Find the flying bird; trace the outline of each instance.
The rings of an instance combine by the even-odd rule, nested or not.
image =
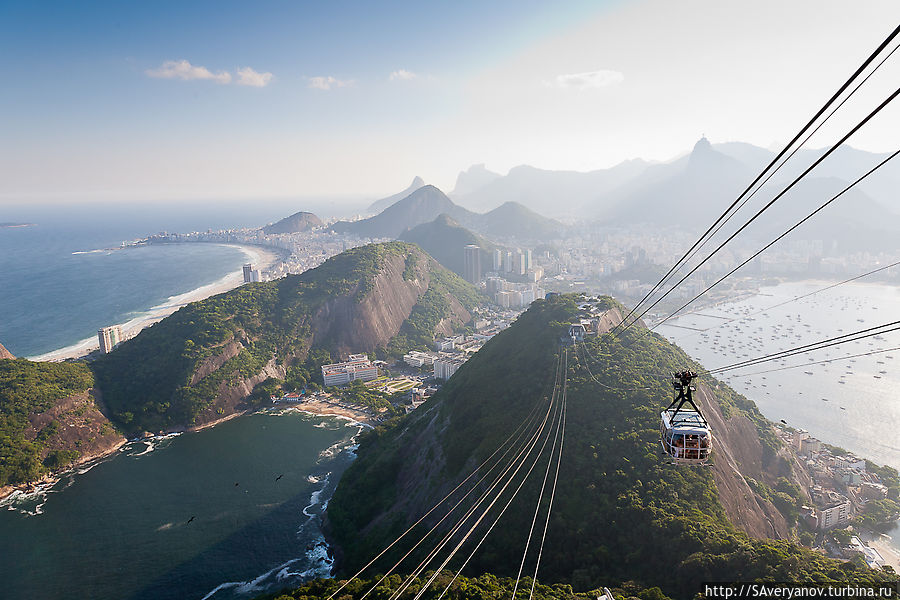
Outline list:
[[[275,480],[275,482],[276,482],[282,478],[284,474],[282,474],[278,476]]]
[[[787,424],[787,422],[783,419],[779,420],[782,422],[780,423]]]
[[[235,487],[239,486],[239,482],[235,482],[234,485]]]
[[[195,518],[195,516],[192,516],[187,522],[186,524],[190,524]]]

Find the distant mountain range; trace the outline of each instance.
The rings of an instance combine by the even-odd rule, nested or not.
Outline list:
[[[776,155],[772,151],[745,143],[733,142],[714,145],[702,137],[690,153],[670,162],[653,164],[642,160],[627,161],[609,169],[585,172],[543,170],[528,166],[515,167],[504,177],[477,165],[460,174],[452,199],[468,209],[487,210],[511,201],[547,215],[616,226],[647,224],[703,231],[719,216]],[[816,239],[836,242],[843,251],[889,249],[900,227],[900,163],[890,163],[828,207],[792,234],[792,239]],[[815,209],[887,156],[846,147],[839,148],[746,231],[749,236],[772,237]],[[740,214],[740,223],[746,220],[828,149],[800,150],[753,199]]]
[[[422,177],[416,176],[408,187],[402,191],[387,197],[374,201],[367,209],[368,214],[376,214],[381,212],[398,201],[408,196],[426,185]]]
[[[323,222],[314,213],[301,211],[267,226],[262,229],[265,234],[281,234],[294,233],[306,231],[323,225]]]
[[[485,214],[478,214],[457,205],[435,186],[425,185],[387,208],[377,215],[360,221],[335,223],[332,227],[336,232],[353,234],[361,237],[382,238],[398,238],[412,228],[432,221],[444,213],[459,224],[489,237],[529,239],[544,239],[559,235],[565,226],[555,220],[544,217],[515,202],[508,202]]]

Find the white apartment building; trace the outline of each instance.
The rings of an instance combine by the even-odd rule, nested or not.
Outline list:
[[[465,361],[467,357],[461,356],[457,356],[453,357],[442,357],[434,361],[434,377],[441,379],[448,380],[458,369]]]
[[[818,510],[818,525],[820,530],[826,530],[849,523],[851,506],[849,499],[829,505],[825,508]]]
[[[365,354],[351,354],[347,362],[325,365],[321,366],[324,386],[342,385],[355,380],[370,381],[378,377],[377,366],[372,363]]]

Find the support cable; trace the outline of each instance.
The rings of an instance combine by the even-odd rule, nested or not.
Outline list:
[[[888,36],[870,55],[862,64],[844,83],[807,123],[754,180],[691,247],[629,313],[620,324],[625,322],[669,277],[677,268],[681,266],[694,249],[698,246],[738,203],[757,183],[782,157],[828,108],[875,59],[893,40],[900,32],[900,26],[897,26]]]

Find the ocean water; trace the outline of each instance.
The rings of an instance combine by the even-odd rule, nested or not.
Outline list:
[[[34,222],[34,227],[0,228],[0,342],[17,356],[34,357],[95,337],[99,327],[126,322],[174,296],[184,294],[239,270],[248,256],[235,246],[196,243],[119,249],[121,243],[162,231],[183,232],[262,226],[300,210],[310,210],[327,219],[359,207],[357,203],[305,199],[289,200],[172,203],[156,204],[0,204],[0,222]]]
[[[208,430],[130,444],[113,457],[62,479],[51,491],[26,497],[15,497],[0,504],[0,535],[5,559],[0,562],[0,573],[5,597],[46,599],[89,598],[97,600],[211,598],[216,600],[251,597],[329,573],[330,563],[320,530],[320,518],[343,470],[353,461],[354,439],[360,426],[344,420],[309,416],[294,410],[270,411],[228,421]]]

